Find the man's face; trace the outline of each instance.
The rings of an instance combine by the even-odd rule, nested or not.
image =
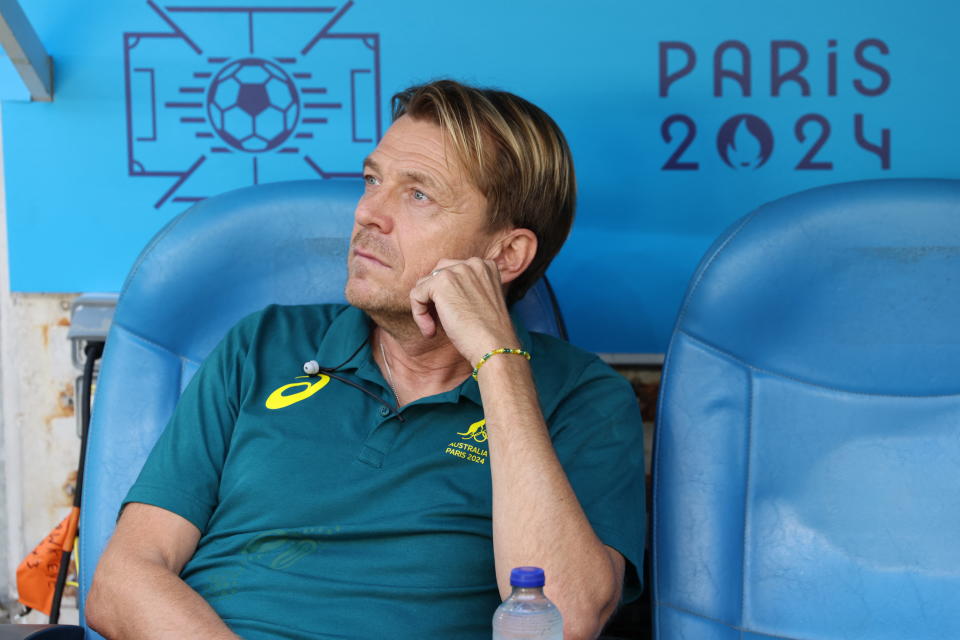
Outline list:
[[[357,206],[348,262],[347,300],[353,305],[372,313],[401,313],[410,311],[409,293],[419,278],[429,274],[440,258],[463,259],[478,255],[484,258],[494,236],[488,230],[485,198],[468,179],[449,143],[445,144],[443,130],[433,122],[403,116],[393,124],[364,164],[365,191]]]

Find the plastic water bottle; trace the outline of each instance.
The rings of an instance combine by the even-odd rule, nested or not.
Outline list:
[[[563,623],[560,611],[543,593],[544,571],[537,567],[518,567],[511,571],[512,594],[497,608],[493,618],[493,640],[563,640]]]

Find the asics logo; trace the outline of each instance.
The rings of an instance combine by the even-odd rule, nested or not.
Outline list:
[[[271,393],[265,403],[266,408],[273,410],[281,409],[289,406],[308,398],[323,388],[330,380],[329,376],[323,375],[319,375],[315,379],[311,376],[299,376],[298,378],[306,378],[312,381],[306,380],[292,383],[282,386]],[[299,391],[289,393],[293,390],[299,388]]]

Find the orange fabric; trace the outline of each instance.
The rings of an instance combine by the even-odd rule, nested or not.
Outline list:
[[[30,552],[17,569],[16,575],[19,601],[26,606],[50,615],[56,580],[64,550],[72,551],[79,518],[79,508],[74,507],[66,518],[39,544]]]
[[[72,552],[77,533],[79,517],[79,507],[73,507],[69,515],[66,520],[68,525],[63,546],[63,550]]]

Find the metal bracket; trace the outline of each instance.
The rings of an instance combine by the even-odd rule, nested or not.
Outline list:
[[[19,4],[17,0],[0,0],[0,43],[21,77],[33,100],[49,102],[53,100],[53,62]]]

